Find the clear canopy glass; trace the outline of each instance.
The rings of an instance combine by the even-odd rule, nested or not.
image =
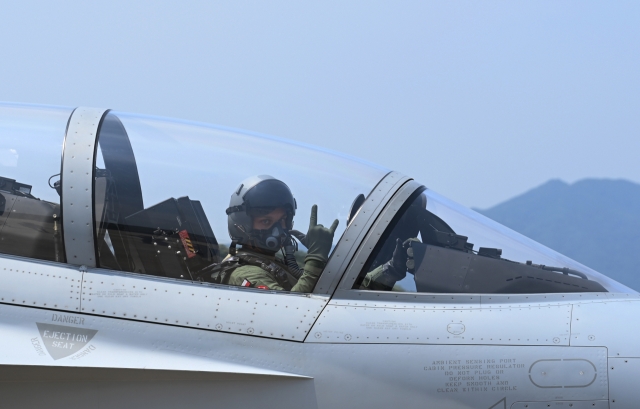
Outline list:
[[[3,253],[54,261],[64,261],[60,221],[61,215],[59,193],[52,187],[59,178],[61,167],[61,156],[66,126],[72,109],[68,108],[12,104],[0,104],[0,252]]]
[[[294,228],[306,233],[312,206],[318,205],[318,222],[328,227],[337,218],[339,224],[334,236],[334,245],[345,230],[352,203],[359,194],[367,195],[389,170],[354,158],[282,139],[210,125],[116,112],[111,111],[106,117],[99,135],[96,183],[96,219],[100,265],[105,267],[192,280],[194,272],[224,256],[230,243],[226,210],[231,196],[245,179],[257,175],[270,175],[286,183],[296,199],[297,209],[294,219]],[[169,267],[176,257],[162,258],[162,253],[177,253],[187,265]],[[109,197],[116,197],[120,205],[115,215],[108,203]],[[123,135],[128,136],[132,152],[122,143]],[[188,219],[194,226],[183,228],[181,219]],[[121,257],[132,245],[135,249],[127,257]]]
[[[269,174],[289,185],[297,203],[294,228],[306,232],[312,205],[318,204],[318,222],[328,227],[337,218],[340,223],[334,237],[334,246],[345,230],[354,199],[369,193],[388,171],[381,167],[344,155],[278,138],[216,126],[112,111],[104,119],[99,136],[94,182],[95,239],[101,267],[189,279],[191,271],[224,257],[229,242],[226,211],[232,194],[247,177]],[[381,269],[392,259],[397,239],[420,238],[404,247],[407,269],[396,276],[389,288],[399,291],[438,292],[479,292],[483,293],[589,291],[633,292],[630,288],[427,189],[412,198],[402,209],[375,249],[357,285],[362,286],[368,274]],[[69,108],[0,103],[0,253],[65,262],[62,236],[59,177],[65,130],[73,109]],[[142,271],[135,268],[141,265],[140,254],[148,258],[166,252],[180,253],[188,268],[157,258]],[[156,225],[158,219],[176,224],[174,241],[170,243],[166,226]],[[136,246],[148,247],[149,252],[135,253]],[[186,234],[178,227],[185,223],[190,224]]]
[[[536,293],[599,292],[603,291],[630,293],[634,291],[615,281],[484,216],[452,201],[431,190],[425,190],[408,202],[397,216],[373,252],[355,288],[417,292],[460,293]],[[397,239],[404,244],[400,256],[392,254],[397,245]],[[410,242],[412,237],[419,238],[419,242]]]

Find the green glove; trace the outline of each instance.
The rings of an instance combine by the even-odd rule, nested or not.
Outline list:
[[[306,247],[308,247],[307,245],[306,236],[305,234],[297,230],[293,229],[294,230],[290,230],[290,234],[296,238],[300,243]]]
[[[406,265],[407,259],[407,253],[400,239],[398,237],[396,240],[396,247],[393,252],[392,259],[386,263],[384,267],[387,272],[399,280],[405,278],[407,269]]]
[[[415,267],[412,263],[412,268],[409,268],[409,261],[414,264],[413,255],[413,251],[408,252],[412,242],[421,243],[417,238],[410,238],[402,242],[399,237],[396,240],[396,245],[391,259],[383,265],[383,272],[388,275],[399,281],[405,278],[407,270],[412,273]]]
[[[305,262],[312,260],[318,261],[324,264],[327,262],[329,253],[330,253],[335,231],[339,223],[340,222],[336,219],[329,229],[325,228],[322,224],[317,224],[317,205],[312,205],[309,229],[306,235],[304,243],[308,250]]]

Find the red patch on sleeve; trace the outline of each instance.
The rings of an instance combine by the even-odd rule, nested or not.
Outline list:
[[[266,290],[270,289],[266,286],[264,285],[260,285],[255,288]]]

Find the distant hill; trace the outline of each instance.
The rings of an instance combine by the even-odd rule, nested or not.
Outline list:
[[[587,179],[570,184],[560,180],[552,180],[519,196],[486,210],[473,209],[492,219],[596,270],[640,292],[640,185],[624,180],[608,180]]]

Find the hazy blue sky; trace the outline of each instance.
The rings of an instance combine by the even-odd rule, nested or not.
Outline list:
[[[73,106],[87,105],[216,123],[291,138],[356,155],[411,175],[444,195],[469,206],[488,207],[556,177],[570,182],[587,177],[625,178],[640,183],[640,1],[593,2],[589,1],[466,2],[458,1],[317,1],[293,2],[265,1],[191,2],[143,1],[23,1],[4,2],[0,8],[0,100]]]

